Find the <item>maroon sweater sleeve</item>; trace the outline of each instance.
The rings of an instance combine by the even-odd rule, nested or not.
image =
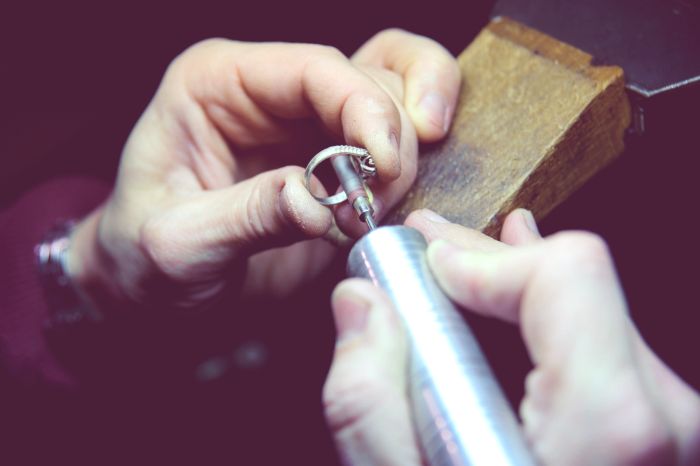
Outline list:
[[[44,332],[49,313],[36,269],[34,246],[43,238],[47,231],[59,221],[83,218],[106,198],[110,190],[109,183],[96,178],[80,177],[67,177],[52,180],[37,186],[11,201],[0,210],[0,256],[2,260],[0,267],[0,282],[3,290],[0,295],[0,363],[10,376],[44,384],[74,386],[76,382],[51,351]]]

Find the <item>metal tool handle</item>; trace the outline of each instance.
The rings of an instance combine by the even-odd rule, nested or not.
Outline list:
[[[348,263],[348,272],[351,276],[368,278],[388,294],[405,324],[411,348],[409,390],[416,432],[426,457],[432,466],[457,465],[490,466],[535,464],[525,442],[516,419],[471,331],[454,306],[440,289],[427,266],[426,255],[426,241],[417,230],[402,226],[381,227],[368,233],[351,250]]]

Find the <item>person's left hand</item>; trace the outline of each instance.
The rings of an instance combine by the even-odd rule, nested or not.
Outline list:
[[[227,294],[284,296],[304,282],[314,279],[331,261],[336,249],[319,237],[329,233],[332,213],[313,199],[303,186],[303,168],[314,153],[328,145],[328,134],[335,142],[363,146],[374,156],[379,180],[375,192],[375,208],[380,219],[406,192],[416,176],[417,141],[435,141],[446,134],[456,104],[460,75],[454,58],[434,40],[391,29],[374,36],[350,60],[331,47],[305,44],[258,44],[219,40],[207,40],[188,49],[171,64],[159,89],[130,136],[123,153],[116,188],[106,203],[76,229],[67,262],[69,274],[78,288],[97,308],[203,308]],[[350,205],[337,209],[336,220],[345,233],[357,235],[362,227]]]

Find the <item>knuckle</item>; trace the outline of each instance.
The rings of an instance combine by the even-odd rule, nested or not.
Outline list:
[[[383,41],[392,42],[396,40],[401,40],[413,35],[405,30],[397,27],[392,27],[383,30],[377,33],[373,38],[379,41]]]
[[[169,71],[177,71],[186,66],[190,62],[198,57],[203,49],[209,48],[215,39],[207,39],[189,46],[177,55],[172,61],[169,66]]]
[[[333,46],[318,44],[303,44],[299,50],[305,58],[306,62],[304,79],[308,79],[310,76],[327,74],[329,70],[331,70],[340,62],[348,62],[347,57],[337,48]]]
[[[178,246],[176,244],[170,228],[167,222],[160,218],[155,218],[144,223],[139,232],[139,244],[143,253],[156,269],[168,276],[179,276],[182,272],[182,265],[179,259],[181,255],[177,253]]]
[[[213,50],[220,47],[225,44],[230,43],[230,41],[222,38],[209,38],[200,41],[188,47],[175,57],[168,66],[165,75],[165,83],[184,82],[188,73],[193,69],[197,69],[199,62]]]
[[[660,419],[649,420],[641,425],[637,425],[632,434],[619,434],[611,439],[613,450],[620,452],[620,464],[631,464],[635,465],[650,464],[675,464],[675,450],[673,437],[668,428],[664,427]]]
[[[344,54],[335,46],[320,44],[309,44],[305,47],[309,47],[311,52],[315,55],[328,59],[336,60],[339,59],[345,60],[346,58]]]
[[[184,53],[197,54],[202,51],[207,50],[218,47],[229,42],[227,39],[219,38],[215,37],[213,38],[208,38],[197,42],[186,49]]]
[[[642,393],[642,389],[637,385],[638,390],[628,394],[622,404],[615,409],[609,410],[613,412],[619,410],[626,413],[622,420],[618,417],[610,425],[601,441],[607,444],[606,449],[617,453],[619,458],[615,458],[617,464],[675,464],[675,445],[674,436],[666,420],[648,397]]]
[[[610,251],[607,244],[603,238],[596,234],[588,232],[577,231],[575,232],[567,232],[554,235],[552,244],[556,254],[555,256],[571,265],[576,266],[607,267],[612,263]]]
[[[532,416],[532,412],[536,410],[528,393],[529,401],[521,406],[526,432],[536,455],[545,464],[622,464],[627,465],[676,464],[678,460],[676,441],[673,431],[664,415],[642,387],[642,382],[634,375],[627,380],[619,378],[613,388],[604,396],[591,396],[591,391],[585,392],[566,391],[562,385],[556,395],[558,401],[547,409]],[[559,427],[565,420],[570,424],[580,441],[573,443],[566,441],[573,431],[563,431]]]
[[[199,59],[203,54],[208,54],[211,50],[219,47],[229,42],[228,40],[221,38],[209,38],[200,41],[186,48],[175,60],[175,62],[186,62]]]

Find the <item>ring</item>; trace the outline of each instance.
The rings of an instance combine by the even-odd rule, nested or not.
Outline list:
[[[363,178],[373,176],[376,171],[373,160],[367,150],[362,148],[346,145],[338,145],[329,147],[316,154],[311,160],[307,166],[305,172],[305,185],[310,194],[321,204],[327,206],[335,205],[345,201],[347,198],[345,191],[341,191],[332,196],[324,197],[317,196],[312,192],[310,184],[311,178],[315,169],[323,162],[337,155],[347,155],[351,156],[353,161],[359,166],[359,170]],[[365,189],[369,190],[365,184]]]

